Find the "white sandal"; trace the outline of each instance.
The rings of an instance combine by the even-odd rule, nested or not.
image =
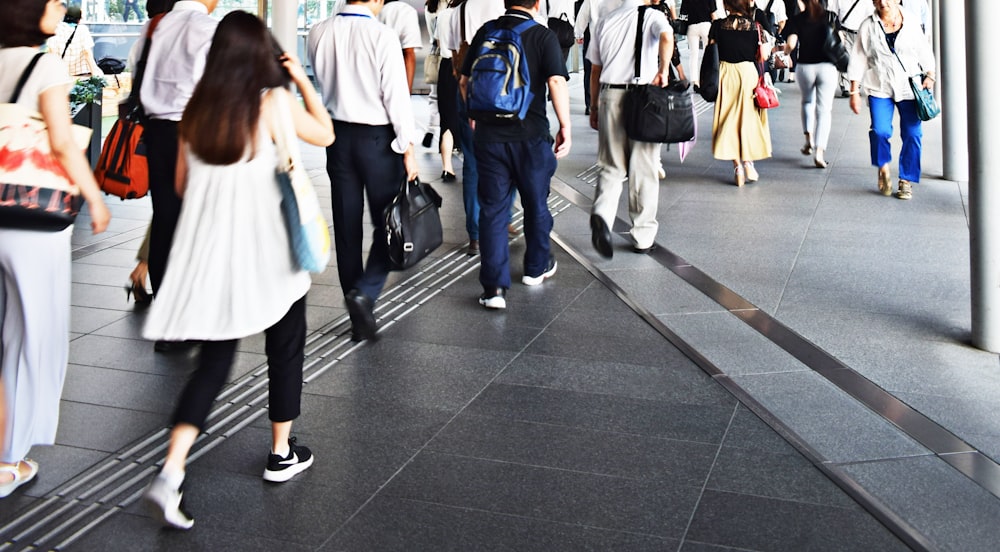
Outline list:
[[[13,478],[10,482],[0,484],[0,498],[6,497],[13,493],[20,486],[29,482],[37,475],[39,467],[38,463],[32,460],[26,458],[12,465],[0,466],[0,473],[8,473],[12,474]],[[29,474],[25,476],[21,476],[20,465],[22,462],[28,465],[30,469]]]

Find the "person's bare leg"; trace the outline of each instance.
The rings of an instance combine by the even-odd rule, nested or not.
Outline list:
[[[193,425],[186,423],[179,423],[173,428],[166,458],[162,470],[166,474],[183,474],[185,471],[186,461],[191,449],[201,431]]]
[[[289,447],[289,440],[291,432],[292,421],[284,422],[272,422],[272,453],[284,457],[288,455]]]
[[[442,163],[443,171],[454,175],[454,170],[452,160],[452,154],[454,147],[454,139],[450,130],[446,130],[441,133],[439,143],[440,141],[440,152]]]

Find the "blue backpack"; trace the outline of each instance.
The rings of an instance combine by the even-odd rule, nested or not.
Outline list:
[[[486,23],[484,41],[476,54],[471,66],[468,95],[468,110],[470,117],[478,121],[497,123],[518,123],[524,120],[533,98],[527,62],[523,54],[521,34],[536,22],[529,19],[510,29],[502,28],[493,21]]]

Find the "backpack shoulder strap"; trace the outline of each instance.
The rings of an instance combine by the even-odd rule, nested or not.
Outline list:
[[[466,23],[465,18],[466,6],[467,2],[462,2],[460,9],[460,38],[461,42],[467,42],[466,29]]]
[[[531,18],[529,18],[524,21],[513,27],[511,30],[518,34],[522,34],[526,30],[537,23]]]
[[[24,86],[33,70],[44,53],[38,51],[28,64],[17,82],[12,96],[9,102],[12,104],[17,102]]]
[[[70,36],[66,42],[61,57],[64,58],[73,39],[79,27],[78,23],[74,28]]]

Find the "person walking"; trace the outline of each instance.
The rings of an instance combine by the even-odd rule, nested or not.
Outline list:
[[[374,309],[389,272],[389,261],[382,213],[395,197],[404,181],[418,178],[418,171],[413,144],[416,140],[416,131],[400,43],[394,31],[376,20],[383,6],[382,0],[349,0],[341,12],[317,24],[310,30],[307,43],[308,55],[338,139],[327,150],[327,171],[331,181],[334,235],[339,279],[352,325],[352,339],[359,341],[375,338],[377,331]],[[366,195],[374,232],[367,262],[362,262],[363,212]]]
[[[556,168],[556,160],[568,154],[571,146],[567,73],[561,49],[554,33],[542,25],[534,24],[521,32],[523,62],[527,67],[532,99],[522,124],[498,123],[484,116],[476,122],[475,147],[479,170],[478,198],[480,205],[481,262],[479,279],[484,291],[478,302],[488,309],[506,309],[506,292],[511,286],[508,238],[509,207],[514,190],[520,192],[524,215],[525,250],[522,283],[528,286],[538,285],[556,273],[557,264],[550,251],[550,237],[553,221],[547,202],[551,180]],[[462,67],[460,85],[463,98],[468,99],[475,52],[480,51],[489,28],[512,29],[534,18],[538,14],[539,0],[508,0],[508,8],[502,17],[488,23],[475,34]],[[551,99],[560,126],[555,138],[554,153],[545,106],[546,89]]]
[[[836,14],[840,22],[840,31],[842,42],[849,53],[853,50],[858,30],[862,22],[871,16],[874,10],[872,3],[867,0],[827,0],[827,9]],[[846,71],[840,75],[840,88],[842,97],[849,98],[849,81]]]
[[[0,424],[0,498],[6,497],[35,477],[39,470],[39,464],[26,456],[35,445],[53,445],[56,437],[60,399],[67,368],[69,349],[72,226],[60,231],[43,231],[9,227],[0,220]],[[6,0],[0,10],[0,34],[4,43],[0,50],[0,98],[6,102],[13,98],[21,76],[35,63],[15,100],[18,105],[41,114],[53,157],[85,199],[94,235],[104,232],[111,217],[85,157],[72,138],[68,99],[71,80],[66,66],[57,54],[39,54],[39,49],[64,18],[66,7],[56,0]],[[0,177],[22,166],[0,166]]]
[[[175,193],[176,169],[178,158],[178,138],[177,129],[188,101],[203,73],[207,55],[218,21],[210,16],[220,0],[178,0],[172,9],[161,17],[153,31],[140,92],[141,103],[148,119],[144,126],[143,140],[146,145],[149,174],[149,186],[153,211],[150,227],[148,269],[153,295],[157,294],[168,264],[168,259],[181,206],[181,198]],[[185,345],[159,340],[154,346],[157,351],[171,351]]]
[[[617,214],[623,179],[628,179],[629,195],[630,234],[635,253],[647,253],[655,247],[659,185],[658,175],[660,144],[632,140],[625,132],[624,105],[628,87],[640,84],[665,87],[668,83],[673,40],[673,31],[663,13],[649,7],[649,0],[625,0],[620,7],[602,17],[594,29],[587,56],[592,63],[591,98],[598,98],[598,103],[591,105],[590,126],[599,132],[598,159],[599,175],[590,220],[592,243],[601,256],[612,259],[614,251],[611,241],[610,229]],[[639,74],[635,74],[635,47],[639,12],[644,13],[641,41],[642,56]]]
[[[805,142],[801,150],[803,155],[814,155],[813,160],[816,167],[823,168],[827,166],[824,153],[826,149],[831,128],[833,102],[839,77],[836,67],[828,58],[824,46],[825,38],[832,32],[836,32],[836,15],[825,10],[821,0],[806,0],[806,10],[790,18],[785,28],[786,37],[785,52],[789,54],[798,47],[799,86],[801,93],[801,119]],[[832,25],[832,30],[827,29]]]
[[[725,6],[729,13],[726,18],[714,21],[710,33],[710,41],[717,43],[719,55],[719,88],[713,119],[713,154],[716,159],[732,160],[734,168],[734,182],[739,188],[746,182],[756,182],[759,176],[753,161],[770,157],[772,149],[767,110],[757,108],[753,100],[754,91],[760,76],[758,66],[759,36],[762,13],[753,9],[752,0],[725,0]]]
[[[71,75],[75,77],[104,76],[103,72],[98,66],[93,54],[94,41],[87,25],[81,22],[82,16],[81,9],[77,6],[67,7],[66,16],[57,28],[55,34],[46,41],[48,51],[56,53],[65,61]]]
[[[687,67],[693,78],[692,83],[696,92],[700,85],[699,79],[701,64],[701,52],[707,44],[712,21],[724,14],[722,0],[682,0],[680,12],[682,16],[687,16],[688,25],[687,32],[688,62]]]
[[[280,157],[274,142],[298,138],[322,147],[334,141],[332,125],[321,102],[297,58],[286,52],[275,60],[274,41],[261,20],[252,14],[233,10],[219,22],[205,65],[205,74],[194,90],[179,127],[178,195],[185,197],[170,254],[171,261],[143,330],[147,339],[202,340],[196,367],[177,402],[168,450],[161,470],[146,489],[144,499],[159,521],[172,528],[189,529],[195,521],[180,505],[188,453],[203,428],[213,402],[227,380],[240,338],[264,331],[268,368],[268,408],[273,438],[262,478],[281,483],[310,467],[315,457],[291,435],[292,421],[299,416],[306,327],[305,296],[310,286],[310,276],[295,265],[281,207],[282,195],[274,175]],[[289,80],[301,91],[305,109],[285,87]]]
[[[862,89],[867,96],[871,125],[869,135],[872,166],[878,167],[878,188],[883,195],[892,195],[891,169],[892,151],[890,141],[893,135],[893,116],[898,111],[902,147],[899,158],[899,178],[896,198],[904,200],[912,199],[912,186],[919,182],[921,174],[922,122],[917,115],[916,101],[909,80],[915,78],[924,89],[932,89],[935,78],[936,65],[932,50],[916,15],[900,8],[899,0],[873,0],[875,11],[859,28],[847,72],[850,82],[850,107],[855,114],[860,114]]]

